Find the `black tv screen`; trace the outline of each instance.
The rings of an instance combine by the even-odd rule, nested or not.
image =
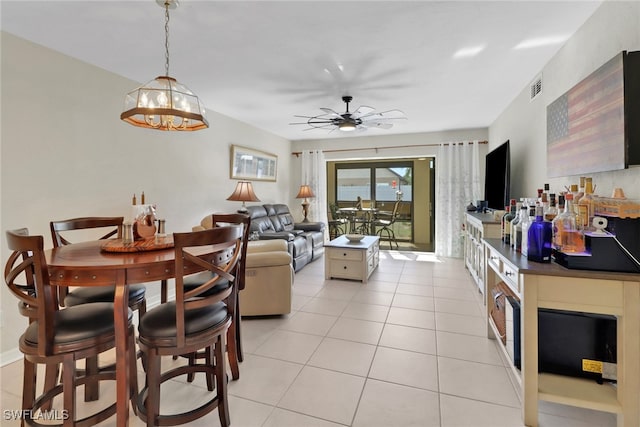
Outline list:
[[[509,204],[510,194],[510,155],[509,140],[487,154],[485,160],[485,198],[488,208],[496,210],[502,210]]]

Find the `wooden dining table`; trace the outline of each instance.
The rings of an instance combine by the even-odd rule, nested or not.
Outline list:
[[[114,313],[116,361],[117,426],[128,426],[129,412],[129,377],[137,374],[129,372],[128,356],[129,352],[128,329],[128,285],[158,281],[165,281],[175,276],[175,253],[172,247],[165,247],[160,249],[126,252],[108,252],[102,249],[106,242],[111,245],[114,241],[100,240],[67,245],[45,251],[45,257],[49,268],[50,282],[57,286],[98,286],[115,285]],[[185,266],[185,274],[197,273],[203,268],[188,262]],[[216,250],[212,247],[210,251],[206,250],[196,254],[204,258]],[[163,239],[171,239],[170,236]]]

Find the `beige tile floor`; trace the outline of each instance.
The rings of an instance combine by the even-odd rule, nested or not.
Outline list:
[[[295,275],[293,312],[287,316],[243,320],[243,339],[246,360],[240,366],[241,378],[229,384],[231,421],[234,427],[249,426],[363,426],[522,427],[519,401],[495,342],[486,338],[481,299],[460,259],[437,259],[431,254],[390,251],[381,251],[380,265],[367,284],[345,281],[325,281],[323,260],[315,261]],[[540,402],[540,426],[615,426],[615,417],[609,414]],[[190,386],[181,379],[169,381],[162,391],[162,409],[167,413],[206,398],[204,382],[199,378]],[[17,362],[2,368],[2,410],[20,408],[22,364]],[[104,399],[101,403],[79,403],[79,410],[91,410],[113,397],[113,383],[101,388]],[[190,425],[218,425],[218,415],[215,411]],[[165,368],[176,363],[169,358],[162,362]],[[133,416],[130,425],[141,426],[142,422]],[[113,417],[101,425],[116,426]],[[3,418],[2,425],[19,425]]]

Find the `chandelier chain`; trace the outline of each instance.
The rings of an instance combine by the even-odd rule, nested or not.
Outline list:
[[[169,18],[169,5],[170,5],[169,1],[165,1],[165,76],[169,76]]]

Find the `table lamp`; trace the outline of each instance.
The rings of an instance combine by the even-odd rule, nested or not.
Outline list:
[[[302,222],[309,222],[308,217],[307,219],[309,204],[307,198],[311,198],[315,197],[315,196],[310,186],[305,184],[301,186],[297,195],[296,198],[300,198],[304,199],[302,205],[304,218]]]
[[[241,213],[246,213],[247,209],[244,203],[248,201],[253,202],[257,202],[261,200],[255,195],[251,182],[247,181],[238,181],[234,192],[226,199],[232,201],[242,201],[242,207],[237,211]]]

